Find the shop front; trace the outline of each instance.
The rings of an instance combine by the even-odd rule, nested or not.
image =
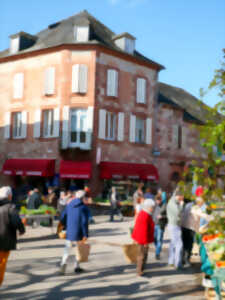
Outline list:
[[[65,160],[61,160],[60,165],[60,176],[61,186],[66,189],[75,190],[82,189],[87,185],[89,185],[90,177],[91,179],[92,169],[91,162],[89,161],[79,161]]]
[[[144,183],[144,188],[149,187],[153,189],[157,189],[157,184],[159,179],[158,170],[154,165],[150,164],[123,163],[119,162],[100,162],[100,178],[104,180],[103,198],[108,198],[112,186],[115,186],[117,189],[117,191],[120,195],[121,200],[132,200],[133,193],[134,193],[140,183]]]

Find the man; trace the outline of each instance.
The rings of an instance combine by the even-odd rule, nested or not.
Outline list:
[[[65,274],[68,259],[70,250],[76,242],[81,241],[85,241],[88,237],[88,216],[86,208],[82,200],[84,199],[85,192],[81,190],[76,193],[75,198],[67,205],[61,216],[61,222],[66,228],[66,239],[63,257],[62,258],[60,272],[61,274]],[[80,268],[79,263],[74,255],[75,262],[74,260],[74,272],[79,273],[84,270]]]
[[[20,234],[24,234],[25,230],[24,226],[18,214],[14,204],[11,203],[12,197],[12,189],[8,186],[0,188],[0,285],[2,284],[4,277],[7,261],[11,250],[16,249],[17,238],[16,233],[18,229]]]
[[[173,265],[177,270],[182,268],[182,250],[183,246],[182,239],[181,224],[181,220],[184,202],[184,197],[182,192],[181,192],[178,188],[170,199],[167,208],[168,228],[170,237],[169,256],[168,264],[172,266]]]
[[[49,187],[48,190],[48,194],[46,198],[46,202],[47,202],[46,204],[55,207],[53,208],[57,208],[57,204],[58,200],[57,202],[58,199],[55,191],[53,187]]]
[[[147,261],[148,253],[148,248],[149,248],[148,244],[153,242],[154,240],[154,223],[151,216],[154,209],[155,204],[153,200],[151,199],[146,199],[143,204],[143,208],[142,209],[139,213],[136,220],[132,235],[133,240],[135,240],[138,244],[137,266],[137,273],[139,276],[143,276],[144,274],[143,272]]]
[[[149,188],[146,188],[144,196],[145,199],[154,199],[154,195],[152,193],[151,188],[147,187]]]
[[[160,255],[162,247],[164,231],[167,223],[166,208],[166,204],[163,204],[162,198],[161,195],[157,195],[155,199],[156,206],[154,211],[153,218],[155,225],[154,237],[154,241],[156,249],[155,255],[157,260],[160,260]]]
[[[120,218],[121,222],[123,219],[123,218],[122,214],[120,210],[119,203],[118,195],[115,187],[112,187],[112,191],[110,197],[111,210],[110,213],[110,221],[113,222],[114,220],[114,215],[117,214]]]
[[[38,189],[36,188],[32,191],[30,191],[28,199],[27,208],[30,209],[38,209],[39,207],[42,203],[41,195],[40,194]]]

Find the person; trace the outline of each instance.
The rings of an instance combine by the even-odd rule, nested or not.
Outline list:
[[[167,203],[167,195],[166,191],[163,191],[162,188],[159,188],[157,194],[158,195],[160,195],[162,199],[162,203],[165,204]]]
[[[150,187],[146,188],[146,190],[144,194],[144,198],[147,199],[154,199],[154,195],[153,195]]]
[[[27,207],[29,209],[38,209],[39,207],[42,203],[41,195],[40,194],[38,189],[36,188],[29,192]]]
[[[89,224],[95,224],[95,221],[92,214],[90,207],[88,205],[92,203],[91,192],[90,188],[87,186],[84,187],[85,195],[84,200],[84,204],[86,204],[88,216]]]
[[[120,207],[118,195],[115,187],[112,187],[112,189],[110,197],[110,202],[111,206],[110,213],[110,221],[113,222],[114,220],[114,215],[117,214],[120,218],[121,221],[123,221],[123,217],[121,211],[120,212]]]
[[[184,203],[184,197],[182,192],[178,187],[175,192],[170,199],[168,203],[167,208],[168,228],[170,237],[169,254],[169,256],[168,263],[171,267],[172,265],[178,270],[182,268],[182,252],[183,244],[182,239],[181,224],[181,220]]]
[[[155,256],[157,260],[160,260],[160,255],[162,248],[163,239],[165,228],[167,223],[166,208],[166,204],[163,203],[161,195],[157,195],[155,198],[155,204],[156,204],[153,215],[153,219],[155,224],[154,238],[155,248],[156,248],[155,252]]]
[[[143,186],[143,183],[141,183],[139,184],[137,189],[133,195],[133,207],[135,211],[136,205],[140,202],[140,198],[143,198],[144,195],[142,190]]]
[[[52,206],[56,208],[57,206],[57,196],[55,191],[53,187],[49,187],[48,190],[48,194],[46,198],[46,204]]]
[[[67,204],[68,198],[68,197],[65,190],[61,190],[60,192],[60,196],[58,200],[57,207],[57,208],[59,215],[60,216],[62,212],[65,208]]]
[[[150,199],[146,199],[143,204],[143,208],[142,209],[138,215],[136,220],[132,234],[132,239],[138,244],[137,265],[137,275],[142,276],[144,275],[144,269],[147,261],[149,244],[154,242],[154,223],[152,217],[153,210],[155,205],[154,200]]]
[[[25,233],[25,229],[23,224],[19,216],[14,204],[11,203],[12,197],[12,191],[9,186],[5,186],[0,189],[0,286],[2,284],[4,277],[7,261],[11,250],[16,249],[17,240],[17,236],[16,234],[18,230],[21,235]]]
[[[83,199],[86,193],[82,190],[78,190],[76,194],[75,198],[67,205],[65,209],[62,213],[60,221],[66,228],[66,239],[64,251],[61,262],[60,271],[61,274],[65,274],[68,259],[70,250],[73,246],[75,244],[79,241],[85,241],[88,237],[88,217]],[[83,271],[80,267],[79,262],[74,255],[74,272],[79,273]]]

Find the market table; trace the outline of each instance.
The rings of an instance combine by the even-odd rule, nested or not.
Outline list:
[[[53,223],[55,215],[49,214],[36,214],[34,215],[21,215],[19,216],[23,219],[26,219],[26,221],[30,221],[29,220],[33,221],[32,226],[33,228],[34,226],[34,221],[36,225],[36,226],[40,226],[42,221],[49,221],[52,232],[53,232]]]

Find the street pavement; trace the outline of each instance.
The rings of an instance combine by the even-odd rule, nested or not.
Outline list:
[[[96,224],[90,225],[90,234],[91,252],[88,262],[81,265],[86,271],[81,274],[75,274],[73,271],[72,257],[70,257],[66,275],[59,275],[59,264],[63,253],[64,241],[57,238],[55,234],[56,228],[52,229],[45,227],[32,228],[28,227],[25,235],[19,238],[18,250],[11,252],[8,263],[4,282],[0,290],[0,299],[5,300],[42,300],[46,299],[53,300],[67,300],[86,299],[91,300],[138,299],[143,300],[147,299],[158,300],[170,299],[175,300],[201,300],[205,299],[203,289],[201,286],[201,278],[200,265],[197,261],[191,268],[186,268],[181,272],[167,266],[168,240],[166,231],[165,240],[162,256],[160,261],[155,261],[154,248],[152,244],[150,248],[148,261],[145,277],[136,277],[135,264],[128,264],[125,259],[121,245],[131,242],[129,229],[133,224],[132,218],[127,218],[122,222],[116,221],[112,223],[108,221],[108,216],[95,216]]]

